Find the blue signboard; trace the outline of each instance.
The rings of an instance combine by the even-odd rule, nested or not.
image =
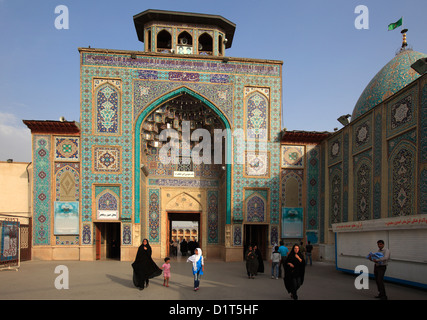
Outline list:
[[[303,208],[298,207],[294,208],[284,207],[286,208],[282,208],[282,238],[303,238]]]
[[[79,202],[72,202],[56,201],[54,204],[54,235],[79,235]]]

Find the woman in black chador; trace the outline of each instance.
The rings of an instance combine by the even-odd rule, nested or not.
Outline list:
[[[185,239],[184,238],[180,244],[180,249],[182,256],[186,256],[188,251],[188,245]]]
[[[298,300],[297,291],[304,282],[305,268],[305,261],[300,251],[299,250],[299,246],[295,244],[286,259],[284,269],[285,267],[285,272],[284,283],[287,290],[291,295],[294,300]]]
[[[256,275],[258,268],[258,259],[256,254],[255,251],[252,246],[249,246],[247,251],[245,254],[246,264],[247,274],[249,279],[254,279],[255,274]]]
[[[162,274],[162,271],[151,258],[152,250],[147,239],[144,239],[138,250],[135,261],[132,263],[133,271],[133,284],[141,290],[144,289],[144,285],[148,287],[149,279],[153,278]]]
[[[264,265],[262,255],[260,250],[256,244],[255,244],[253,248],[255,252],[256,256],[257,254],[258,266],[257,273],[264,273]]]

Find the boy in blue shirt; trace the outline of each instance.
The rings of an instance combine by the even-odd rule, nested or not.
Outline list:
[[[287,256],[289,252],[288,248],[285,246],[284,245],[283,241],[280,241],[280,245],[278,251],[280,253],[281,257],[279,268],[279,278],[281,278],[282,272],[282,265],[284,269],[285,264],[285,261]]]

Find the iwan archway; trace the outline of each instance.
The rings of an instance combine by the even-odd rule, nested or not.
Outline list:
[[[223,224],[228,225],[231,223],[231,170],[232,148],[232,135],[230,122],[224,114],[210,101],[196,92],[186,87],[181,87],[160,97],[144,109],[139,115],[136,120],[134,130],[134,149],[135,165],[134,172],[135,194],[135,199],[134,203],[135,207],[135,223],[142,223],[142,228],[145,228],[145,221],[141,218],[144,214],[149,215],[148,210],[147,199],[149,200],[150,195],[145,192],[147,185],[141,182],[147,174],[145,168],[143,168],[145,154],[143,153],[144,145],[148,142],[141,135],[147,128],[148,121],[154,121],[153,116],[158,116],[157,112],[161,111],[164,106],[169,103],[180,99],[184,97],[188,97],[202,103],[221,124],[227,134],[224,135],[224,157],[221,167],[225,174],[223,177],[223,184],[222,188],[225,205],[225,209],[222,214]],[[152,196],[160,198],[160,194],[158,195],[153,194]],[[158,199],[158,205],[160,206],[162,200]],[[149,177],[153,177],[153,171]],[[163,224],[159,221],[159,227]],[[160,235],[163,230],[159,230]]]
[[[189,221],[196,222],[198,230],[197,235],[197,246],[201,248],[203,252],[206,252],[207,245],[206,242],[207,237],[202,236],[207,234],[207,227],[205,219],[202,218],[206,216],[206,208],[197,200],[199,192],[190,192],[180,192],[182,191],[175,192],[171,188],[165,192],[174,196],[164,202],[164,207],[161,214],[163,223],[161,224],[165,230],[163,239],[165,240],[161,246],[161,250],[164,255],[170,255],[170,246],[172,221]],[[186,241],[194,240],[189,238]],[[181,236],[185,237],[185,233]],[[189,235],[191,238],[191,233]]]

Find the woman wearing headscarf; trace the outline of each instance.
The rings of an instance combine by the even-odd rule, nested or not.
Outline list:
[[[249,279],[254,279],[255,274],[257,273],[258,267],[258,258],[252,246],[249,246],[247,251],[245,254],[246,264],[247,274]]]
[[[148,288],[149,279],[153,278],[162,274],[162,271],[151,258],[152,250],[147,239],[144,239],[142,243],[138,249],[137,254],[135,260],[132,264],[133,270],[133,282],[135,286],[142,290],[144,289],[144,285]]]
[[[297,244],[295,244],[292,249],[285,261],[285,272],[284,283],[287,290],[291,295],[294,300],[298,300],[297,291],[304,282],[305,266],[305,262],[302,254],[301,253]]]
[[[192,263],[192,270],[194,277],[194,291],[200,290],[199,289],[201,275],[203,275],[204,269],[204,260],[202,255],[202,251],[200,248],[196,248],[193,255],[188,258],[187,261]]]
[[[264,265],[262,255],[260,250],[256,244],[255,244],[253,248],[257,256],[258,264],[257,273],[264,273]]]

